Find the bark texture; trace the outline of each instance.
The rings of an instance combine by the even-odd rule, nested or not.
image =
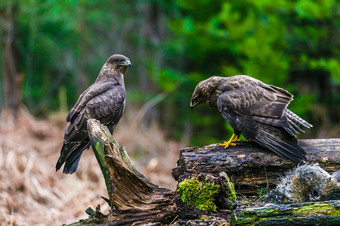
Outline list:
[[[198,181],[191,181],[196,187],[199,182],[206,183],[207,191],[213,195],[212,205],[216,207],[209,211],[197,208],[182,200],[184,191],[187,197],[194,197],[197,192],[193,192],[192,187],[181,186],[182,192],[176,192],[161,188],[153,184],[133,167],[126,151],[112,136],[106,126],[101,125],[99,121],[92,119],[88,121],[88,130],[92,146],[106,183],[111,211],[107,216],[101,213],[99,205],[94,211],[90,208],[86,211],[90,217],[71,225],[140,225],[144,224],[153,225],[209,225],[213,224],[230,225],[307,225],[315,223],[332,225],[340,222],[340,200],[294,204],[267,205],[258,200],[252,201],[244,201],[240,193],[248,195],[258,193],[258,188],[269,185],[273,185],[286,170],[293,168],[295,164],[253,144],[242,143],[227,150],[213,145],[202,147],[182,148],[178,165],[173,171],[173,175],[181,182],[190,178]],[[307,150],[307,157],[310,162],[317,162],[327,171],[331,173],[340,168],[340,138],[320,140],[301,140],[300,145]],[[237,201],[231,181],[234,183],[239,192]],[[212,188],[218,186],[220,190],[212,192]],[[197,187],[198,191],[203,191],[203,187]],[[185,181],[190,184],[190,179]]]
[[[172,174],[176,180],[180,181],[198,174],[208,174],[217,175],[221,172],[225,172],[234,184],[238,194],[249,195],[256,194],[261,187],[264,188],[275,185],[278,179],[286,172],[296,166],[294,162],[278,156],[271,152],[253,143],[241,142],[235,147],[224,148],[216,145],[210,145],[202,147],[190,147],[181,149],[177,167],[173,169]],[[329,173],[332,173],[340,168],[340,139],[307,139],[299,141],[301,147],[306,150],[308,163],[317,163]]]
[[[154,224],[168,224],[176,217],[176,207],[174,201],[175,193],[165,188],[161,188],[153,184],[133,167],[125,148],[117,143],[107,128],[98,121],[94,119],[90,119],[87,123],[92,147],[102,171],[106,183],[109,199],[109,203],[112,209],[112,213],[108,216],[102,215],[98,209],[91,215],[90,219],[74,224],[75,225],[80,225],[96,223],[97,224],[124,225],[153,223]]]

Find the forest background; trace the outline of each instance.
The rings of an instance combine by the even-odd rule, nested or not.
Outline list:
[[[239,74],[248,74],[267,83],[282,87],[293,93],[295,97],[289,108],[315,126],[299,138],[315,138],[340,137],[340,2],[335,0],[306,0],[288,1],[246,0],[242,1],[210,0],[158,0],[103,1],[97,0],[66,0],[62,1],[46,0],[5,0],[0,2],[1,29],[0,34],[1,47],[0,52],[0,86],[1,138],[2,170],[9,166],[7,161],[10,151],[29,159],[31,152],[37,154],[35,161],[40,162],[49,159],[45,172],[53,172],[55,161],[59,153],[67,113],[76,101],[80,93],[93,83],[102,65],[111,54],[120,53],[129,57],[133,66],[126,73],[127,106],[125,114],[114,136],[123,144],[145,173],[150,169],[158,182],[174,189],[175,184],[171,179],[169,170],[175,166],[180,147],[186,145],[202,145],[220,142],[228,138],[233,132],[217,111],[203,105],[191,111],[188,104],[196,83],[213,75],[228,76]],[[4,207],[3,214],[7,222],[20,219],[21,210],[14,208],[15,203],[8,200],[0,205]],[[3,183],[3,196],[16,198],[10,184]],[[25,142],[26,151],[18,150],[16,138]],[[64,222],[66,214],[62,210],[55,219]],[[50,201],[46,196],[45,205],[56,205],[56,201]],[[47,150],[44,145],[51,142],[55,145]],[[81,175],[78,183],[89,183]],[[62,180],[65,176],[58,174],[57,179]],[[21,164],[17,156],[15,166]],[[75,220],[84,212],[75,214]],[[14,140],[12,146],[8,144],[8,140]],[[96,168],[94,175],[101,175]],[[65,203],[60,202],[60,210]],[[158,175],[162,170],[164,177]],[[31,223],[37,223],[33,217]],[[50,158],[47,153],[52,153]]]

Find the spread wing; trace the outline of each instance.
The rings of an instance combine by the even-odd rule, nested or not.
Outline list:
[[[72,173],[76,171],[80,158],[82,152],[90,146],[87,130],[87,119],[92,118],[98,119],[102,123],[108,125],[111,132],[122,116],[125,104],[125,89],[121,86],[117,84],[113,85],[112,83],[102,84],[95,83],[80,96],[74,108],[72,109],[67,117],[68,124],[64,136],[64,142],[59,159],[56,166],[57,171],[65,162],[64,173]]]
[[[257,80],[255,81],[249,81],[243,85],[233,89],[226,90],[217,98],[217,105],[219,110],[224,118],[236,131],[240,132],[248,138],[280,155],[290,159],[296,162],[300,162],[302,158],[305,159],[305,151],[299,147],[295,136],[293,128],[286,115],[287,106],[293,97],[290,93],[278,87],[267,85]]]

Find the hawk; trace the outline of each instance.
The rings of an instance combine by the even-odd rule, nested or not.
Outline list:
[[[124,80],[124,74],[127,68],[131,66],[131,62],[125,55],[115,54],[108,58],[101,70],[94,83],[80,95],[75,105],[71,110],[66,118],[67,124],[64,136],[63,144],[60,155],[56,165],[57,172],[65,162],[63,173],[72,173],[76,172],[82,152],[90,146],[90,143],[87,131],[87,120],[93,118],[98,120],[103,124],[107,125],[111,133],[119,121],[123,113],[125,106],[125,100],[126,94]]]
[[[266,84],[256,79],[246,75],[235,75],[237,76],[223,77],[213,76],[199,83],[194,90],[190,104],[191,108],[199,104],[206,104],[219,110],[224,118],[235,131],[229,140],[219,145],[227,148],[230,146],[235,146],[235,142],[240,141],[239,137],[241,133],[249,140],[254,142],[270,150],[278,155],[289,159],[297,163],[302,160],[306,160],[306,153],[299,145],[295,135],[300,132],[304,132],[301,127],[311,128],[313,126],[288,109],[287,107],[293,99],[293,95],[281,88],[271,85]]]

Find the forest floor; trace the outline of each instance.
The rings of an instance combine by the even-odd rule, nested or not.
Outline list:
[[[55,164],[59,156],[64,132],[66,114],[57,113],[44,120],[37,120],[26,111],[21,111],[16,125],[2,119],[0,126],[0,226],[7,225],[59,225],[71,223],[88,217],[85,211],[88,207],[95,208],[99,203],[104,214],[110,209],[101,196],[107,197],[105,185],[102,175],[91,148],[83,153],[78,170],[75,174],[67,175],[55,171]],[[121,121],[113,134],[119,143],[125,146],[136,168],[154,183],[160,186],[174,190],[177,184],[171,176],[171,169],[175,167],[179,154],[180,147],[186,145],[166,139],[165,135],[155,124],[144,128],[138,126],[138,122],[131,120],[128,114]]]

